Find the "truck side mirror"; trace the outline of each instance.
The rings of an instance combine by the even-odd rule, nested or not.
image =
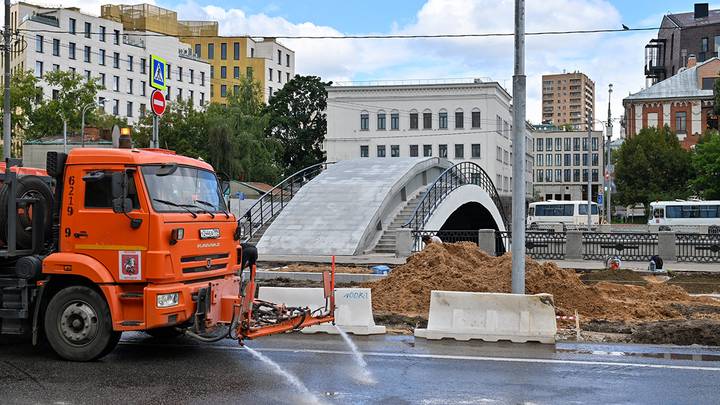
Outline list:
[[[126,182],[127,184],[127,178],[125,172],[113,172],[111,180],[111,189],[113,200],[126,197],[127,193]]]
[[[132,200],[129,198],[116,198],[112,200],[113,206],[113,211],[116,213],[128,213],[132,211],[133,207]]]

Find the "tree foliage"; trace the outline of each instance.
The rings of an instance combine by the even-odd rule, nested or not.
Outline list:
[[[271,99],[268,106],[269,122],[266,132],[269,137],[278,141],[281,147],[281,154],[278,160],[282,166],[282,174],[286,176],[308,166],[324,161],[325,157],[321,148],[327,128],[327,123],[325,111],[327,104],[327,91],[325,87],[331,84],[323,82],[316,76],[304,76],[296,75],[293,79],[285,84]]]
[[[32,71],[28,70],[18,70],[12,75],[10,84],[11,106],[11,118],[12,128],[14,133],[24,133],[30,124],[30,120],[39,101],[41,101],[43,93],[38,80]],[[4,115],[0,120],[4,119]]]
[[[692,185],[699,196],[708,200],[716,200],[720,199],[720,133],[713,131],[706,134],[696,146],[692,159],[693,167],[696,173],[696,177],[692,181]]]
[[[659,129],[653,127],[641,130],[637,135],[627,139],[618,151],[616,158],[616,165],[617,201],[624,204],[645,203],[656,200],[669,200],[688,197],[692,192],[689,182],[693,175],[691,154],[682,148],[676,135],[666,126]]]

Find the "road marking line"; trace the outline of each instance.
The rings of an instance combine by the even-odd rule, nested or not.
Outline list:
[[[398,353],[374,352],[362,352],[363,356],[402,358],[410,358],[452,360],[482,361],[497,362],[524,363],[557,364],[620,366],[644,368],[671,369],[720,372],[720,367],[708,367],[676,365],[641,363],[613,362],[601,361],[577,360],[500,357],[449,355],[433,354]],[[300,349],[266,348],[256,348],[262,352],[295,353],[319,354],[342,355],[354,355],[350,351],[330,350]],[[243,351],[243,347],[217,346],[203,346],[204,349],[239,351]],[[136,342],[121,341],[120,343],[125,345],[154,346]],[[164,347],[199,347],[194,345],[163,344]]]

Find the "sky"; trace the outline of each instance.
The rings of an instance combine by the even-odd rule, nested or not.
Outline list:
[[[427,34],[513,32],[514,0],[262,0],[144,0],[177,11],[180,18],[190,20],[218,20],[221,35],[277,36],[291,35]],[[328,39],[283,39],[279,40],[296,52],[296,73],[316,75],[335,82],[417,79],[489,78],[499,83],[512,93],[513,57],[513,37],[492,38],[332,40]],[[535,36],[526,38],[527,119],[538,124],[541,118],[541,74],[582,71],[596,83],[596,119],[607,120],[608,84],[614,84],[611,100],[612,116],[616,119],[622,115],[622,98],[645,87],[644,65],[644,47],[658,32],[649,31],[553,36]],[[658,27],[665,13],[692,12],[694,1],[682,0],[526,0],[526,31],[605,29],[618,29],[622,23],[632,28]],[[63,0],[63,6],[74,5],[91,14],[99,15],[101,5],[111,0]],[[35,3],[53,5],[58,1],[30,0]],[[620,134],[618,122],[614,121],[614,135]],[[710,4],[711,9],[720,8],[720,4]]]

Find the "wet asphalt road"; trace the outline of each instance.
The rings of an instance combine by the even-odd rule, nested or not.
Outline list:
[[[232,341],[213,344],[201,344],[182,339],[167,343],[159,342],[142,334],[126,334],[117,349],[102,360],[91,363],[71,363],[57,359],[49,350],[34,348],[28,344],[0,344],[0,404],[20,404],[151,403],[156,404],[201,403],[278,404],[313,403],[312,395],[326,404],[474,404],[478,403],[521,404],[595,403],[716,404],[720,399],[720,349],[630,345],[568,344],[549,345],[442,341],[430,342],[405,336],[354,337],[366,360],[376,383],[363,382],[348,349],[339,336],[295,334],[265,338],[249,344],[299,378],[312,394],[304,394]]]

